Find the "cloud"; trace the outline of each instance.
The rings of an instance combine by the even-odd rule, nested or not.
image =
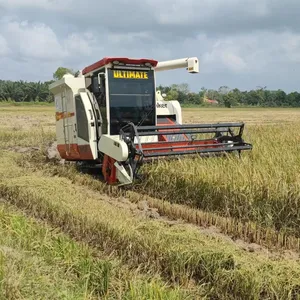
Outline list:
[[[2,38],[5,43],[6,49],[8,46],[8,42],[11,49],[11,56],[17,56],[21,59],[31,59],[49,61],[58,61],[63,59],[67,59],[73,56],[79,55],[86,56],[90,55],[94,49],[96,40],[93,34],[88,32],[81,34],[73,33],[67,36],[64,40],[59,40],[55,32],[48,26],[42,23],[30,23],[27,21],[18,22],[10,19],[0,22],[2,35],[5,36]]]
[[[222,40],[214,43],[210,51],[204,52],[203,59],[204,63],[210,66],[209,71],[212,72],[216,71],[219,68],[228,68],[228,70],[236,72],[241,72],[247,68],[247,64],[242,57],[241,51],[241,47],[236,44],[234,40],[228,40],[222,41]]]
[[[9,48],[6,40],[1,34],[0,37],[0,57],[7,55],[9,51]]]
[[[73,0],[63,0],[65,1],[57,0],[10,0],[8,1],[4,0],[0,0],[0,7],[2,7],[6,9],[10,9],[27,8],[27,7],[32,8],[40,8],[44,10],[49,10],[59,11],[67,9],[71,3],[72,5]]]
[[[96,0],[81,1],[77,0],[0,0],[0,56],[1,60],[0,79],[10,78],[20,80],[50,79],[56,68],[61,65],[75,69],[80,69],[106,56],[122,56],[147,57],[162,60],[193,56],[198,56],[200,60],[200,73],[192,76],[183,70],[163,72],[158,75],[159,83],[188,82],[192,88],[197,90],[201,86],[218,87],[225,84],[230,86],[251,89],[260,84],[289,90],[298,88],[298,78],[300,74],[300,20],[297,15],[300,8],[300,2],[296,0],[226,0],[166,0],[162,2],[157,0],[131,1],[112,0],[104,2]]]
[[[99,49],[99,45],[96,44],[96,40],[94,35],[91,33],[87,32],[83,34],[81,34],[73,33],[68,36],[67,36],[66,40],[62,42],[62,43],[64,50],[69,57],[73,56],[78,55],[88,56],[92,54],[95,49]]]
[[[2,25],[2,34],[5,35],[10,44],[10,48],[13,49],[12,55],[17,55],[22,58],[26,59],[29,58],[33,58],[37,60],[54,60],[63,58],[66,55],[60,44],[57,39],[56,35],[51,28],[43,24],[29,24],[27,21],[17,22],[12,21]]]

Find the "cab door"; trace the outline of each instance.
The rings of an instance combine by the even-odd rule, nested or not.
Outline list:
[[[76,124],[75,129],[77,141],[79,156],[79,160],[95,160],[98,158],[97,139],[96,120],[92,106],[88,96],[86,92],[81,92],[75,96],[76,120]]]

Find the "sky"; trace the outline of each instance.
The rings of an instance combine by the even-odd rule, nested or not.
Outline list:
[[[175,83],[187,83],[192,91],[198,91],[203,87],[210,89],[217,89],[222,86],[247,90],[263,87],[274,90],[281,89],[287,92],[300,91],[300,20],[299,16],[300,0],[142,0],[111,0],[107,1],[91,0],[0,0],[0,79],[7,80],[42,81],[51,80],[54,72],[60,66],[79,70],[107,56],[116,56],[140,58],[151,58],[160,61],[189,57],[198,57],[200,64],[200,73],[191,75],[184,69],[166,71],[157,73],[157,84],[168,85]]]

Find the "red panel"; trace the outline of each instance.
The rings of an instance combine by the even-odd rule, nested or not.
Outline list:
[[[102,67],[111,62],[116,61],[117,61],[128,64],[138,64],[149,63],[154,67],[157,65],[158,61],[150,59],[136,59],[116,57],[106,57],[101,60],[83,69],[82,73],[83,75],[89,73]]]
[[[93,155],[92,153],[89,145],[84,145],[70,144],[70,146],[66,146],[65,144],[61,144],[57,146],[58,151],[62,159],[71,160],[93,160]]]
[[[104,180],[109,184],[113,184],[117,182],[116,173],[116,167],[114,166],[115,160],[112,158],[106,155],[104,155],[103,163],[102,168],[102,173],[104,177]]]

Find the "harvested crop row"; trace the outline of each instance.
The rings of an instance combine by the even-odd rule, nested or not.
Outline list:
[[[0,203],[0,299],[60,299],[63,295],[68,299],[122,299],[157,299],[194,299],[179,289],[170,289],[164,286],[157,278],[151,279],[145,276],[143,277],[128,270],[117,260],[99,258],[101,253],[96,253],[86,245],[74,241],[67,236],[41,222],[26,217],[14,208]]]
[[[92,296],[102,295],[107,293],[106,281],[109,280],[110,262],[92,259],[86,247],[77,244],[64,235],[60,234],[49,228],[26,218],[12,209],[0,204],[0,252],[1,259],[0,292],[0,298],[11,299],[28,299],[45,298],[58,299],[64,294],[73,299],[81,299],[90,294]]]
[[[231,236],[236,239],[240,239],[250,243],[256,243],[260,245],[276,251],[281,250],[293,250],[300,251],[300,239],[286,233],[282,233],[270,228],[258,226],[255,222],[244,222],[228,217],[221,217],[214,213],[206,212],[183,205],[175,204],[165,201],[147,196],[146,199],[150,206],[157,209],[160,214],[176,219],[181,219],[193,224],[206,227],[215,226],[223,233]]]
[[[207,159],[203,158],[191,159],[187,158],[174,161],[161,162],[145,166],[144,171],[147,175],[147,179],[140,183],[140,190],[154,197],[168,200],[174,203],[186,204],[203,210],[216,213],[226,217],[231,217],[244,221],[254,221],[259,225],[299,236],[300,216],[300,186],[299,175],[300,155],[300,141],[299,137],[300,123],[292,125],[276,126],[256,126],[248,130],[252,136],[250,140],[254,145],[253,153],[244,153],[240,160],[235,157]]]
[[[199,286],[204,283],[209,296],[221,299],[242,299],[265,298],[276,298],[292,299],[300,284],[300,268],[294,261],[284,260],[273,261],[264,255],[246,253],[231,244],[219,239],[200,234],[198,229],[192,226],[174,225],[170,227],[168,223],[133,217],[127,210],[117,209],[95,194],[91,195],[88,188],[78,187],[65,178],[59,178],[43,177],[41,172],[24,176],[20,172],[16,178],[4,178],[0,184],[0,195],[15,205],[40,218],[46,219],[58,226],[78,239],[85,240],[90,244],[103,250],[108,254],[116,254],[124,261],[144,272],[161,275],[170,282],[178,282],[189,288],[192,280]]]
[[[285,231],[282,232],[266,226],[261,226],[254,222],[250,221],[242,221],[236,218],[227,217],[223,217],[213,212],[209,212],[193,208],[183,204],[176,204],[169,201],[151,197],[142,192],[139,187],[135,189],[141,193],[134,192],[135,188],[121,189],[104,184],[100,179],[93,178],[92,176],[78,172],[73,165],[61,165],[47,161],[45,155],[39,151],[37,152],[28,154],[17,160],[18,165],[28,168],[41,171],[48,176],[56,176],[65,177],[69,179],[74,183],[84,186],[88,186],[92,190],[107,194],[112,197],[125,197],[135,204],[141,201],[146,201],[151,208],[157,209],[160,215],[164,215],[172,219],[181,219],[193,224],[201,226],[216,226],[222,233],[230,235],[237,239],[241,239],[250,243],[256,243],[270,249],[279,250],[300,250],[300,239]]]
[[[55,136],[53,132],[49,131],[44,131],[40,128],[36,128],[29,131],[20,129],[19,128],[14,129],[0,129],[0,149],[5,149],[15,147],[28,147],[46,145],[53,140]]]

